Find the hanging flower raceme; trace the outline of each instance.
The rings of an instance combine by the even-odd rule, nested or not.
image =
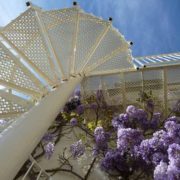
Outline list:
[[[50,142],[46,144],[44,148],[45,152],[45,155],[47,159],[50,159],[54,151],[55,145],[54,147],[54,143]]]
[[[95,142],[95,146],[93,152],[94,155],[96,155],[100,153],[102,150],[102,152],[106,152],[108,149],[108,141],[110,137],[110,134],[105,132],[103,128],[104,127],[96,127],[96,129],[94,131]]]
[[[112,121],[112,125],[115,129],[128,127],[129,122],[129,118],[128,114],[120,114],[120,115],[113,118]]]
[[[70,125],[72,126],[76,126],[78,123],[77,119],[76,118],[72,118],[70,121]]]
[[[83,114],[84,112],[84,108],[85,110],[84,105],[80,104],[82,105],[77,106],[76,110],[79,115]]]
[[[166,163],[162,161],[161,161],[159,165],[157,165],[154,171],[154,180],[168,180],[167,174],[167,170],[168,166],[167,163]]]
[[[122,154],[123,154],[128,151],[133,154],[134,150],[134,146],[136,146],[140,144],[143,139],[143,136],[141,131],[135,129],[127,128],[119,128],[117,134],[117,147]]]
[[[116,150],[109,150],[105,155],[105,156],[101,162],[101,168],[105,170],[106,171],[123,171],[125,172],[129,170],[128,165],[126,162],[126,159],[122,156],[120,150],[119,152],[117,148]]]
[[[54,140],[54,135],[50,133],[47,133],[43,136],[42,141],[46,143],[51,142]]]
[[[82,140],[80,140],[70,146],[70,152],[71,152],[73,157],[75,158],[79,157],[83,155],[85,151],[85,146],[82,142]]]

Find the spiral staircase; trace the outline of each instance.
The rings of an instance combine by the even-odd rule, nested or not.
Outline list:
[[[84,12],[80,9],[75,2],[72,8],[57,10],[44,11],[40,8],[33,5],[27,1],[27,10],[7,25],[0,30],[0,121],[1,125],[0,144],[0,179],[7,180],[12,180],[38,143],[69,97],[78,84],[85,78],[96,72],[100,73],[135,69],[132,61],[131,50],[129,49],[130,45],[116,29],[112,27],[112,18],[106,21]],[[36,163],[32,160],[33,164]]]
[[[133,58],[132,59],[130,47],[132,43],[125,40],[121,33],[112,26],[112,18],[106,21],[86,13],[75,3],[73,7],[65,9],[45,11],[29,2],[27,2],[27,10],[7,25],[0,29],[0,123],[1,127],[0,140],[0,179],[5,180],[12,180],[26,160],[30,158],[32,165],[30,168],[35,165],[41,169],[37,178],[38,180],[43,173],[48,177],[46,173],[30,155],[41,139],[75,88],[86,78],[97,74],[100,75],[126,71],[137,71],[134,64],[143,62]],[[149,57],[149,59],[158,59],[153,57]]]

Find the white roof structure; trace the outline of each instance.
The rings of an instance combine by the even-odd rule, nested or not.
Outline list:
[[[139,67],[139,68],[144,67],[153,67],[164,66],[179,65],[180,63],[180,52],[178,53],[164,54],[158,55],[148,56],[133,58],[133,62],[136,68]]]

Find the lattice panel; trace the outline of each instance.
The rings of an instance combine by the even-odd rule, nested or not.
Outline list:
[[[129,54],[129,50],[124,51],[126,52],[121,52],[116,55],[109,58],[103,63],[96,68],[89,73],[91,74],[100,72],[103,73],[111,71],[116,71],[124,69],[125,70],[134,68],[133,64],[131,62],[131,54]]]
[[[168,103],[168,107],[171,108],[174,106],[178,99],[179,101],[180,99],[180,77],[179,79],[180,75],[180,68],[175,68],[177,67],[173,68],[167,69],[167,95]]]
[[[13,113],[22,113],[27,111],[28,110],[27,108],[22,106],[15,102],[12,102],[3,97],[0,96],[0,115],[4,114]]]
[[[61,23],[75,21],[72,18],[72,13],[76,13],[77,11],[77,9],[75,8],[70,8],[66,9],[56,10],[44,11],[42,15],[42,16],[47,17],[46,21],[44,18],[44,23],[47,28],[47,29],[51,29],[56,26],[57,26]]]
[[[23,99],[20,97],[13,94],[11,94],[15,92],[13,91],[11,91],[11,93],[4,90],[0,90],[0,132],[7,128],[14,120],[20,116],[25,112],[29,110],[34,104],[31,101]]]
[[[64,10],[50,11],[42,12],[41,16],[42,20],[44,23],[51,41],[53,47],[55,51],[59,61],[60,61],[65,75],[69,77],[70,64],[71,66],[70,61],[72,61],[73,55],[73,44],[76,28],[77,14],[77,10],[73,8],[66,11]]]
[[[101,80],[100,76],[96,76],[98,77],[94,77],[84,78],[83,82],[84,84],[84,90],[87,91],[94,91],[98,90],[101,84]]]
[[[105,96],[107,104],[112,105],[116,105],[123,104],[124,96],[123,98],[124,92],[124,81],[121,74],[119,73],[120,74],[116,74],[107,76],[103,76],[101,77],[102,87],[105,91]]]
[[[42,38],[42,36],[40,33],[39,27],[34,10],[30,8],[4,28],[2,32],[14,45],[26,55],[29,59],[40,71],[48,76],[51,80],[55,80],[55,75],[53,70],[51,69],[51,65],[49,61],[49,56],[47,50],[46,52],[46,47]]]
[[[164,91],[163,82],[164,84],[163,75],[163,71],[161,70],[145,70],[147,71],[143,71],[143,75],[144,91],[146,92],[150,92],[150,90],[155,98],[155,105],[157,109],[162,109],[163,106],[164,108]]]
[[[143,89],[142,75],[141,72],[131,72],[127,73],[124,73],[125,89],[126,99],[125,97],[126,105],[132,104],[135,104],[137,106],[141,106],[141,104],[138,100]]]
[[[17,63],[0,47],[0,80],[7,82],[12,83],[23,88],[31,90],[36,92],[40,92],[41,86],[37,87],[30,76],[27,75],[21,67],[19,67]]]
[[[116,30],[112,29],[110,29],[106,34],[99,45],[89,61],[88,62],[86,68],[97,62],[99,62],[99,60],[101,60],[103,61],[106,56],[110,55],[116,50],[120,48],[127,50],[128,46],[124,39]]]
[[[78,25],[79,23],[78,29],[76,46],[75,59],[75,71],[77,72],[81,69],[88,59],[96,45],[100,40],[100,39],[108,25],[108,23],[95,17],[94,16],[83,13],[79,13],[79,20]]]

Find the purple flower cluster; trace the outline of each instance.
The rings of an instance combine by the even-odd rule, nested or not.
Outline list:
[[[118,149],[114,150],[109,150],[105,155],[105,156],[101,162],[101,168],[106,171],[127,171],[128,169],[128,163],[127,165],[126,160],[118,150]]]
[[[74,92],[74,96],[76,96],[80,98],[81,97],[81,93],[80,89],[76,89]]]
[[[44,135],[42,139],[42,141],[46,143],[51,142],[54,140],[54,135],[50,133],[48,133]]]
[[[123,154],[128,151],[132,154],[133,154],[134,150],[134,146],[136,146],[140,144],[143,139],[143,136],[141,131],[139,130],[128,128],[119,128],[117,134],[117,147],[122,154]]]
[[[163,179],[172,180],[180,179],[180,130],[180,124],[179,124],[172,120],[173,119],[175,120],[174,116],[173,118],[168,119],[168,121],[166,121],[164,126],[165,130],[161,130],[157,131],[154,133],[152,138],[143,140],[140,145],[136,147],[136,155],[141,157],[147,164],[151,164],[155,166],[154,175],[154,179],[157,180],[165,180]]]
[[[168,180],[167,174],[167,170],[168,166],[166,162],[161,161],[159,165],[157,165],[154,171],[154,179],[157,180]]]
[[[70,125],[72,126],[76,126],[78,123],[76,118],[72,118],[70,121]]]
[[[117,130],[117,148],[114,150],[107,150],[106,154],[101,163],[101,167],[106,171],[118,171],[122,174],[124,174],[120,171],[126,171],[121,167],[126,167],[127,171],[127,166],[132,167],[133,162],[134,163],[139,165],[141,170],[145,168],[149,168],[149,172],[145,172],[147,173],[147,177],[150,171],[152,174],[154,170],[154,180],[176,180],[180,179],[180,125],[178,122],[178,118],[174,116],[167,119],[164,124],[164,128],[157,131],[154,130],[160,125],[161,113],[156,113],[152,114],[150,121],[148,118],[148,114],[142,109],[137,109],[135,106],[131,105],[126,108],[126,113],[113,118],[112,123],[113,127]],[[151,138],[145,139],[146,136],[144,136],[149,129],[154,132]],[[102,133],[104,131],[101,129],[96,129]],[[142,162],[142,167],[138,162]],[[153,104],[151,108],[153,109]]]
[[[96,155],[100,153],[102,150],[102,152],[106,152],[108,149],[108,141],[110,137],[109,133],[106,133],[103,128],[104,127],[98,127],[94,130],[95,144],[95,148],[94,146],[93,154]]]
[[[65,104],[64,108],[64,112],[67,112],[68,113],[72,111],[76,110],[77,107],[81,105],[80,97],[78,96],[73,96],[73,98],[72,96],[66,104]]]
[[[171,165],[175,166],[179,168],[180,168],[180,145],[175,143],[174,143],[170,145],[168,149],[168,157]]]
[[[112,126],[116,129],[120,128],[121,126],[121,128],[126,127],[128,126],[129,122],[129,116],[126,114],[121,114],[118,116],[113,118],[112,121]]]
[[[148,120],[148,116],[147,112],[146,112],[142,109],[137,109],[135,106],[131,105],[127,107],[126,112],[125,114],[121,114],[118,116],[114,117],[112,121],[112,125],[115,129],[122,128],[139,128],[143,130],[151,129],[155,129],[157,128],[160,121],[161,116],[160,113],[154,113],[151,120]]]
[[[76,110],[79,115],[83,114],[84,112],[84,108],[85,110],[84,105],[80,104],[82,105],[77,106],[77,109]]]
[[[168,151],[169,164],[165,162],[161,161],[155,168],[154,173],[154,179],[157,180],[176,180],[180,179],[180,145],[174,143],[169,146]]]
[[[44,148],[45,152],[45,155],[48,160],[49,159],[50,159],[54,151],[54,146],[55,148],[54,143],[50,142],[49,143],[48,142]]]
[[[167,121],[165,124],[165,128],[167,131],[168,136],[173,139],[175,143],[180,144],[180,124],[179,124],[174,121]]]
[[[72,154],[74,158],[80,157],[80,156],[84,154],[85,150],[85,146],[82,142],[82,140],[80,140],[70,146],[70,151]]]

